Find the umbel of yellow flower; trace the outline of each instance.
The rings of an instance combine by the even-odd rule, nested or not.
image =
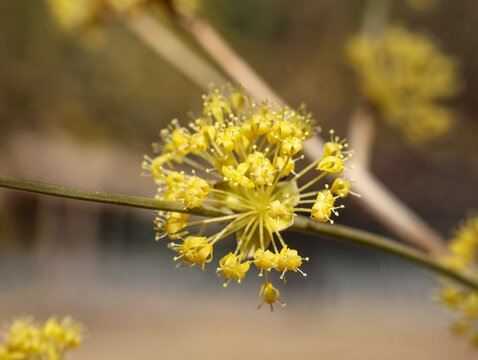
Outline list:
[[[158,153],[154,159],[146,156],[142,166],[146,175],[150,174],[158,186],[157,199],[182,202],[185,208],[193,208],[203,205],[209,205],[221,210],[225,216],[189,222],[191,215],[160,211],[155,221],[156,240],[166,236],[174,240],[168,246],[178,254],[173,259],[192,266],[199,265],[203,268],[212,261],[214,244],[235,233],[237,247],[218,262],[217,274],[225,278],[224,287],[233,279],[240,283],[253,264],[266,278],[260,293],[262,301],[271,305],[277,301],[280,292],[269,283],[269,273],[275,269],[285,282],[285,273],[289,271],[304,273],[299,269],[303,261],[308,261],[286,245],[280,232],[292,225],[297,212],[309,212],[312,218],[321,222],[333,222],[332,217],[338,215],[336,201],[349,195],[350,183],[342,178],[338,178],[331,188],[326,185],[324,190],[307,191],[327,174],[338,175],[345,171],[345,163],[351,155],[344,140],[340,140],[332,131],[330,141],[324,146],[324,153],[300,171],[296,172],[296,162],[304,158],[300,153],[303,142],[313,135],[315,122],[303,106],[299,110],[268,103],[257,104],[241,90],[230,87],[213,90],[203,97],[203,112],[184,127],[176,119],[165,129],[160,132],[161,142],[153,145]],[[218,232],[206,235],[206,228],[212,224],[225,224]],[[309,181],[300,186],[297,182],[315,169],[316,173]],[[200,229],[193,230],[198,225]]]
[[[357,73],[362,93],[382,116],[387,122],[396,127],[412,142],[423,142],[444,134],[451,127],[452,117],[450,110],[440,103],[456,94],[459,88],[456,72],[456,66],[453,59],[443,54],[426,36],[414,34],[401,27],[395,26],[386,31],[380,38],[372,39],[365,36],[356,36],[349,41],[347,47],[347,53],[350,63]]]
[[[68,317],[62,319],[52,318],[48,319],[45,324],[35,323],[31,317],[22,317],[13,321],[8,330],[4,345],[0,345],[0,360],[35,360],[39,359],[50,360],[61,360],[65,359],[65,354],[71,349],[75,348],[81,344],[83,335],[83,327]]]
[[[447,308],[457,313],[458,317],[451,326],[451,330],[457,335],[468,336],[471,343],[478,346],[478,292],[460,287],[451,282],[444,282],[444,285],[439,294],[439,301]],[[456,231],[454,236],[449,243],[449,254],[442,259],[444,265],[457,272],[461,272],[473,278],[478,278],[478,264],[477,259],[478,251],[478,216],[474,215],[460,225]]]

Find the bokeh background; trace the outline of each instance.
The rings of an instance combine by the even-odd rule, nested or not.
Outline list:
[[[431,300],[438,286],[433,274],[389,256],[350,245],[289,233],[286,241],[312,260],[303,266],[309,277],[289,276],[287,286],[278,286],[287,306],[271,313],[266,309],[257,312],[259,281],[251,271],[242,285],[223,289],[213,270],[175,269],[166,241],[154,242],[153,212],[65,200],[0,189],[0,321],[6,321],[16,315],[28,313],[42,319],[54,314],[71,314],[90,329],[83,345],[70,354],[72,359],[206,358],[256,358],[393,359],[475,359],[476,351],[447,332],[451,316]],[[200,112],[202,91],[148,49],[119,22],[111,21],[104,25],[104,43],[94,49],[85,46],[78,38],[58,31],[50,19],[44,1],[20,0],[0,0],[0,174],[95,190],[150,196],[156,191],[151,179],[140,176],[140,162],[159,132],[172,118],[188,120],[188,111]],[[293,107],[305,102],[324,129],[335,128],[338,134],[344,134],[357,97],[355,78],[344,59],[344,43],[360,28],[365,1],[335,0],[288,1],[284,0],[203,0],[201,12]],[[478,96],[478,39],[476,32],[478,5],[475,0],[440,0],[431,12],[415,13],[401,1],[396,0],[392,10],[392,22],[406,24],[435,38],[443,50],[457,58],[466,88],[453,102],[457,115],[453,131],[431,144],[411,147],[396,131],[379,122],[373,154],[373,171],[389,188],[445,237],[469,209],[478,207]],[[386,231],[351,200],[337,222],[388,235]],[[234,246],[232,238],[214,253],[216,258]],[[191,47],[195,43],[184,34],[180,34]]]

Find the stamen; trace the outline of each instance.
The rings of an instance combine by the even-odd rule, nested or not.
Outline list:
[[[210,218],[203,220],[192,222],[187,224],[187,226],[192,226],[196,225],[205,224],[216,222],[220,222],[236,218],[242,215],[240,214],[231,214],[233,215],[229,215],[220,217]]]

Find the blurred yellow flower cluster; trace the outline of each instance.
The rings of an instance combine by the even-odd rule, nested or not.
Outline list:
[[[94,31],[99,24],[111,15],[133,15],[137,10],[149,5],[155,5],[168,7],[180,13],[193,13],[198,11],[200,7],[199,0],[79,0],[75,1],[71,0],[46,0],[51,14],[55,22],[62,30],[71,32],[77,31],[87,33]]]
[[[438,0],[405,0],[405,1],[409,7],[413,10],[417,12],[426,12],[431,10],[437,6],[438,2]]]
[[[50,11],[54,19],[61,28],[66,31],[85,30],[94,25],[107,15],[112,12],[123,14],[133,11],[140,6],[146,4],[149,0],[80,0],[76,1],[68,0],[47,0]]]
[[[78,29],[93,24],[97,18],[101,13],[102,8],[100,3],[96,0],[71,1],[65,0],[47,0],[51,14],[54,19],[57,23],[59,27],[65,30],[69,30]]]
[[[66,317],[60,320],[56,318],[51,318],[47,320],[45,324],[35,323],[31,317],[23,317],[13,321],[8,330],[4,345],[0,345],[0,360],[63,360],[68,350],[75,348],[82,343],[83,327],[79,324],[73,321],[70,317]]]
[[[384,35],[377,39],[373,39],[363,36],[356,36],[349,41],[347,47],[347,53],[349,61],[357,73],[363,95],[390,124],[400,129],[407,139],[413,142],[423,142],[439,136],[449,130],[452,122],[452,115],[449,109],[440,103],[456,94],[459,88],[456,71],[456,64],[452,58],[443,54],[426,36],[414,34],[398,26],[389,29]]]
[[[346,143],[331,132],[331,138],[315,161],[296,173],[296,163],[304,157],[300,153],[303,142],[313,135],[315,122],[303,106],[298,110],[269,103],[257,104],[241,90],[230,86],[222,89],[212,89],[204,98],[202,115],[195,116],[186,128],[176,120],[160,133],[161,142],[154,145],[158,155],[152,158],[146,156],[142,166],[146,174],[151,174],[159,188],[157,198],[162,200],[181,201],[185,208],[193,208],[206,204],[222,210],[225,216],[189,222],[190,215],[176,212],[159,212],[156,219],[157,239],[167,237],[180,242],[170,242],[169,247],[178,253],[175,260],[192,265],[199,265],[203,268],[212,261],[214,244],[232,234],[236,234],[237,244],[235,249],[220,260],[217,274],[225,278],[224,287],[233,279],[240,283],[253,263],[260,271],[260,276],[265,273],[265,282],[259,294],[263,302],[271,305],[278,301],[279,293],[269,281],[269,272],[276,269],[283,280],[287,271],[302,272],[299,268],[307,259],[300,256],[296,250],[288,248],[280,232],[292,225],[297,212],[308,212],[314,220],[332,223],[331,216],[344,205],[336,205],[336,200],[347,196],[350,191],[350,182],[341,177],[337,178],[330,188],[327,184],[322,190],[304,192],[328,174],[342,174],[345,169],[344,163],[351,155]],[[204,235],[206,227],[214,223],[227,223],[220,231],[208,236]],[[299,187],[296,182],[315,168],[319,172],[310,180]],[[194,235],[190,235],[190,226],[202,226]],[[303,206],[312,203],[312,209]]]
[[[449,244],[449,254],[442,259],[444,265],[455,271],[463,273],[475,279],[478,279],[478,264],[477,259],[478,251],[478,216],[472,216],[459,226]],[[478,346],[478,291],[474,291],[462,288],[454,284],[446,283],[440,293],[440,300],[443,305],[459,314],[458,320],[453,323],[451,327],[452,331],[458,335],[464,335],[469,336],[473,344]]]
[[[60,30],[77,35],[81,43],[87,49],[96,51],[104,45],[106,38],[105,33],[101,25],[109,18],[116,16],[129,16],[135,13],[138,9],[156,0],[58,0],[47,0],[49,10],[55,23]]]

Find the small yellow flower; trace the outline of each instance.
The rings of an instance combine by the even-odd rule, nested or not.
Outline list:
[[[268,250],[265,251],[261,249],[257,249],[254,254],[253,256],[254,260],[253,262],[260,271],[261,269],[259,276],[262,276],[264,270],[269,271],[274,267],[277,262],[279,254],[275,254]]]
[[[268,159],[258,166],[254,166],[251,170],[251,174],[253,179],[256,186],[272,185],[275,178],[274,174],[275,170],[271,163],[269,159]]]
[[[327,157],[326,157],[321,161],[317,167],[317,170],[321,170],[332,174],[338,174],[342,172],[344,170],[343,161],[341,158],[333,156],[329,156]]]
[[[155,230],[162,231],[163,235],[158,234],[157,232],[155,240],[159,240],[165,236],[169,236],[169,238],[174,239],[180,238],[189,233],[188,231],[180,232],[183,228],[187,227],[187,221],[191,215],[189,214],[174,212],[169,212],[164,215],[159,213],[158,216],[155,220],[156,225]]]
[[[311,217],[315,220],[321,222],[329,222],[333,223],[333,220],[330,219],[332,213],[334,209],[335,198],[333,196],[330,190],[327,189],[322,191],[318,194],[315,202],[312,208]]]
[[[203,270],[206,263],[211,262],[213,254],[213,248],[211,244],[207,242],[207,237],[191,236],[185,238],[182,244],[169,243],[169,247],[178,252],[178,256],[174,257],[174,261],[180,260],[184,262],[193,266],[197,264],[202,266]]]
[[[224,276],[226,279],[224,286],[226,288],[231,278],[234,278],[239,284],[245,276],[245,273],[249,270],[250,266],[250,261],[241,262],[243,255],[235,255],[231,253],[222,258],[219,263],[220,266],[217,268],[217,272]]]
[[[339,196],[343,198],[347,197],[350,191],[351,183],[341,178],[336,178],[330,189],[331,193],[335,195]]]
[[[196,176],[192,176],[192,177],[188,179],[184,187],[183,191],[184,205],[188,208],[192,208],[200,206],[205,196],[209,195],[210,188],[208,183],[203,179]]]
[[[342,173],[345,169],[344,164],[345,161],[352,156],[352,153],[348,151],[345,151],[347,145],[344,140],[340,140],[338,137],[334,137],[334,131],[332,130],[330,131],[331,141],[326,142],[324,146],[324,151],[322,160],[318,163],[317,169],[331,174],[338,174]]]
[[[290,175],[290,173],[294,174],[295,175],[294,171],[295,169],[295,161],[297,161],[286,156],[277,156],[275,164],[276,169],[281,169],[282,173],[283,176],[286,177]]]
[[[255,186],[253,182],[244,175],[249,168],[249,165],[246,163],[242,163],[238,165],[237,169],[235,169],[231,166],[222,166],[222,172],[224,175],[224,181],[228,181],[234,188],[240,185],[246,188],[254,188]]]
[[[234,150],[238,143],[241,139],[241,133],[239,128],[235,126],[230,126],[225,129],[219,132],[218,131],[216,142],[218,146],[222,146],[226,152],[230,152]]]
[[[345,194],[346,185],[334,185],[334,196],[325,184],[325,190],[307,191],[327,174],[341,174],[346,170],[344,163],[351,155],[345,140],[341,140],[331,132],[331,138],[324,148],[324,153],[296,173],[296,162],[304,158],[300,153],[304,141],[312,136],[315,124],[310,113],[303,107],[297,110],[275,104],[264,103],[259,106],[240,89],[230,88],[214,89],[203,97],[203,110],[201,116],[189,124],[189,128],[182,127],[177,119],[160,132],[161,142],[154,147],[159,153],[153,158],[145,157],[142,167],[146,174],[150,172],[158,187],[157,199],[180,202],[186,209],[206,205],[212,206],[223,211],[225,216],[190,222],[190,216],[173,212],[159,212],[155,221],[158,239],[167,236],[176,241],[168,246],[178,254],[174,259],[190,265],[200,264],[202,268],[212,260],[213,246],[233,233],[236,237],[236,249],[220,259],[217,274],[225,278],[225,286],[233,279],[240,283],[250,268],[251,259],[262,275],[265,270],[266,282],[261,291],[261,299],[269,305],[277,301],[278,291],[269,283],[268,276],[274,269],[283,280],[286,271],[300,272],[305,275],[299,268],[307,258],[303,258],[294,250],[289,248],[282,237],[281,231],[291,226],[298,212],[308,212],[314,220],[333,222],[330,218],[341,206],[335,206],[335,202]],[[298,181],[315,168],[318,174],[299,188]],[[207,234],[207,227],[212,223],[225,224],[220,230],[212,234]],[[191,236],[192,226],[202,225],[197,236]],[[186,165],[193,168],[190,175],[185,169]],[[301,206],[314,203],[312,208]]]
[[[273,312],[273,304],[277,302],[278,303],[283,307],[285,306],[285,302],[278,301],[280,294],[279,292],[271,283],[267,282],[261,286],[260,297],[260,298],[263,302],[258,306],[259,310],[265,302],[266,303],[270,305],[271,312],[272,310]]]
[[[293,271],[295,272],[299,271],[304,277],[308,275],[304,273],[298,268],[302,265],[302,260],[309,261],[309,258],[303,258],[299,256],[297,250],[290,249],[285,245],[280,252],[274,264],[274,268],[279,272],[282,272],[280,279],[284,279],[285,283],[285,278],[284,276],[287,271]]]

